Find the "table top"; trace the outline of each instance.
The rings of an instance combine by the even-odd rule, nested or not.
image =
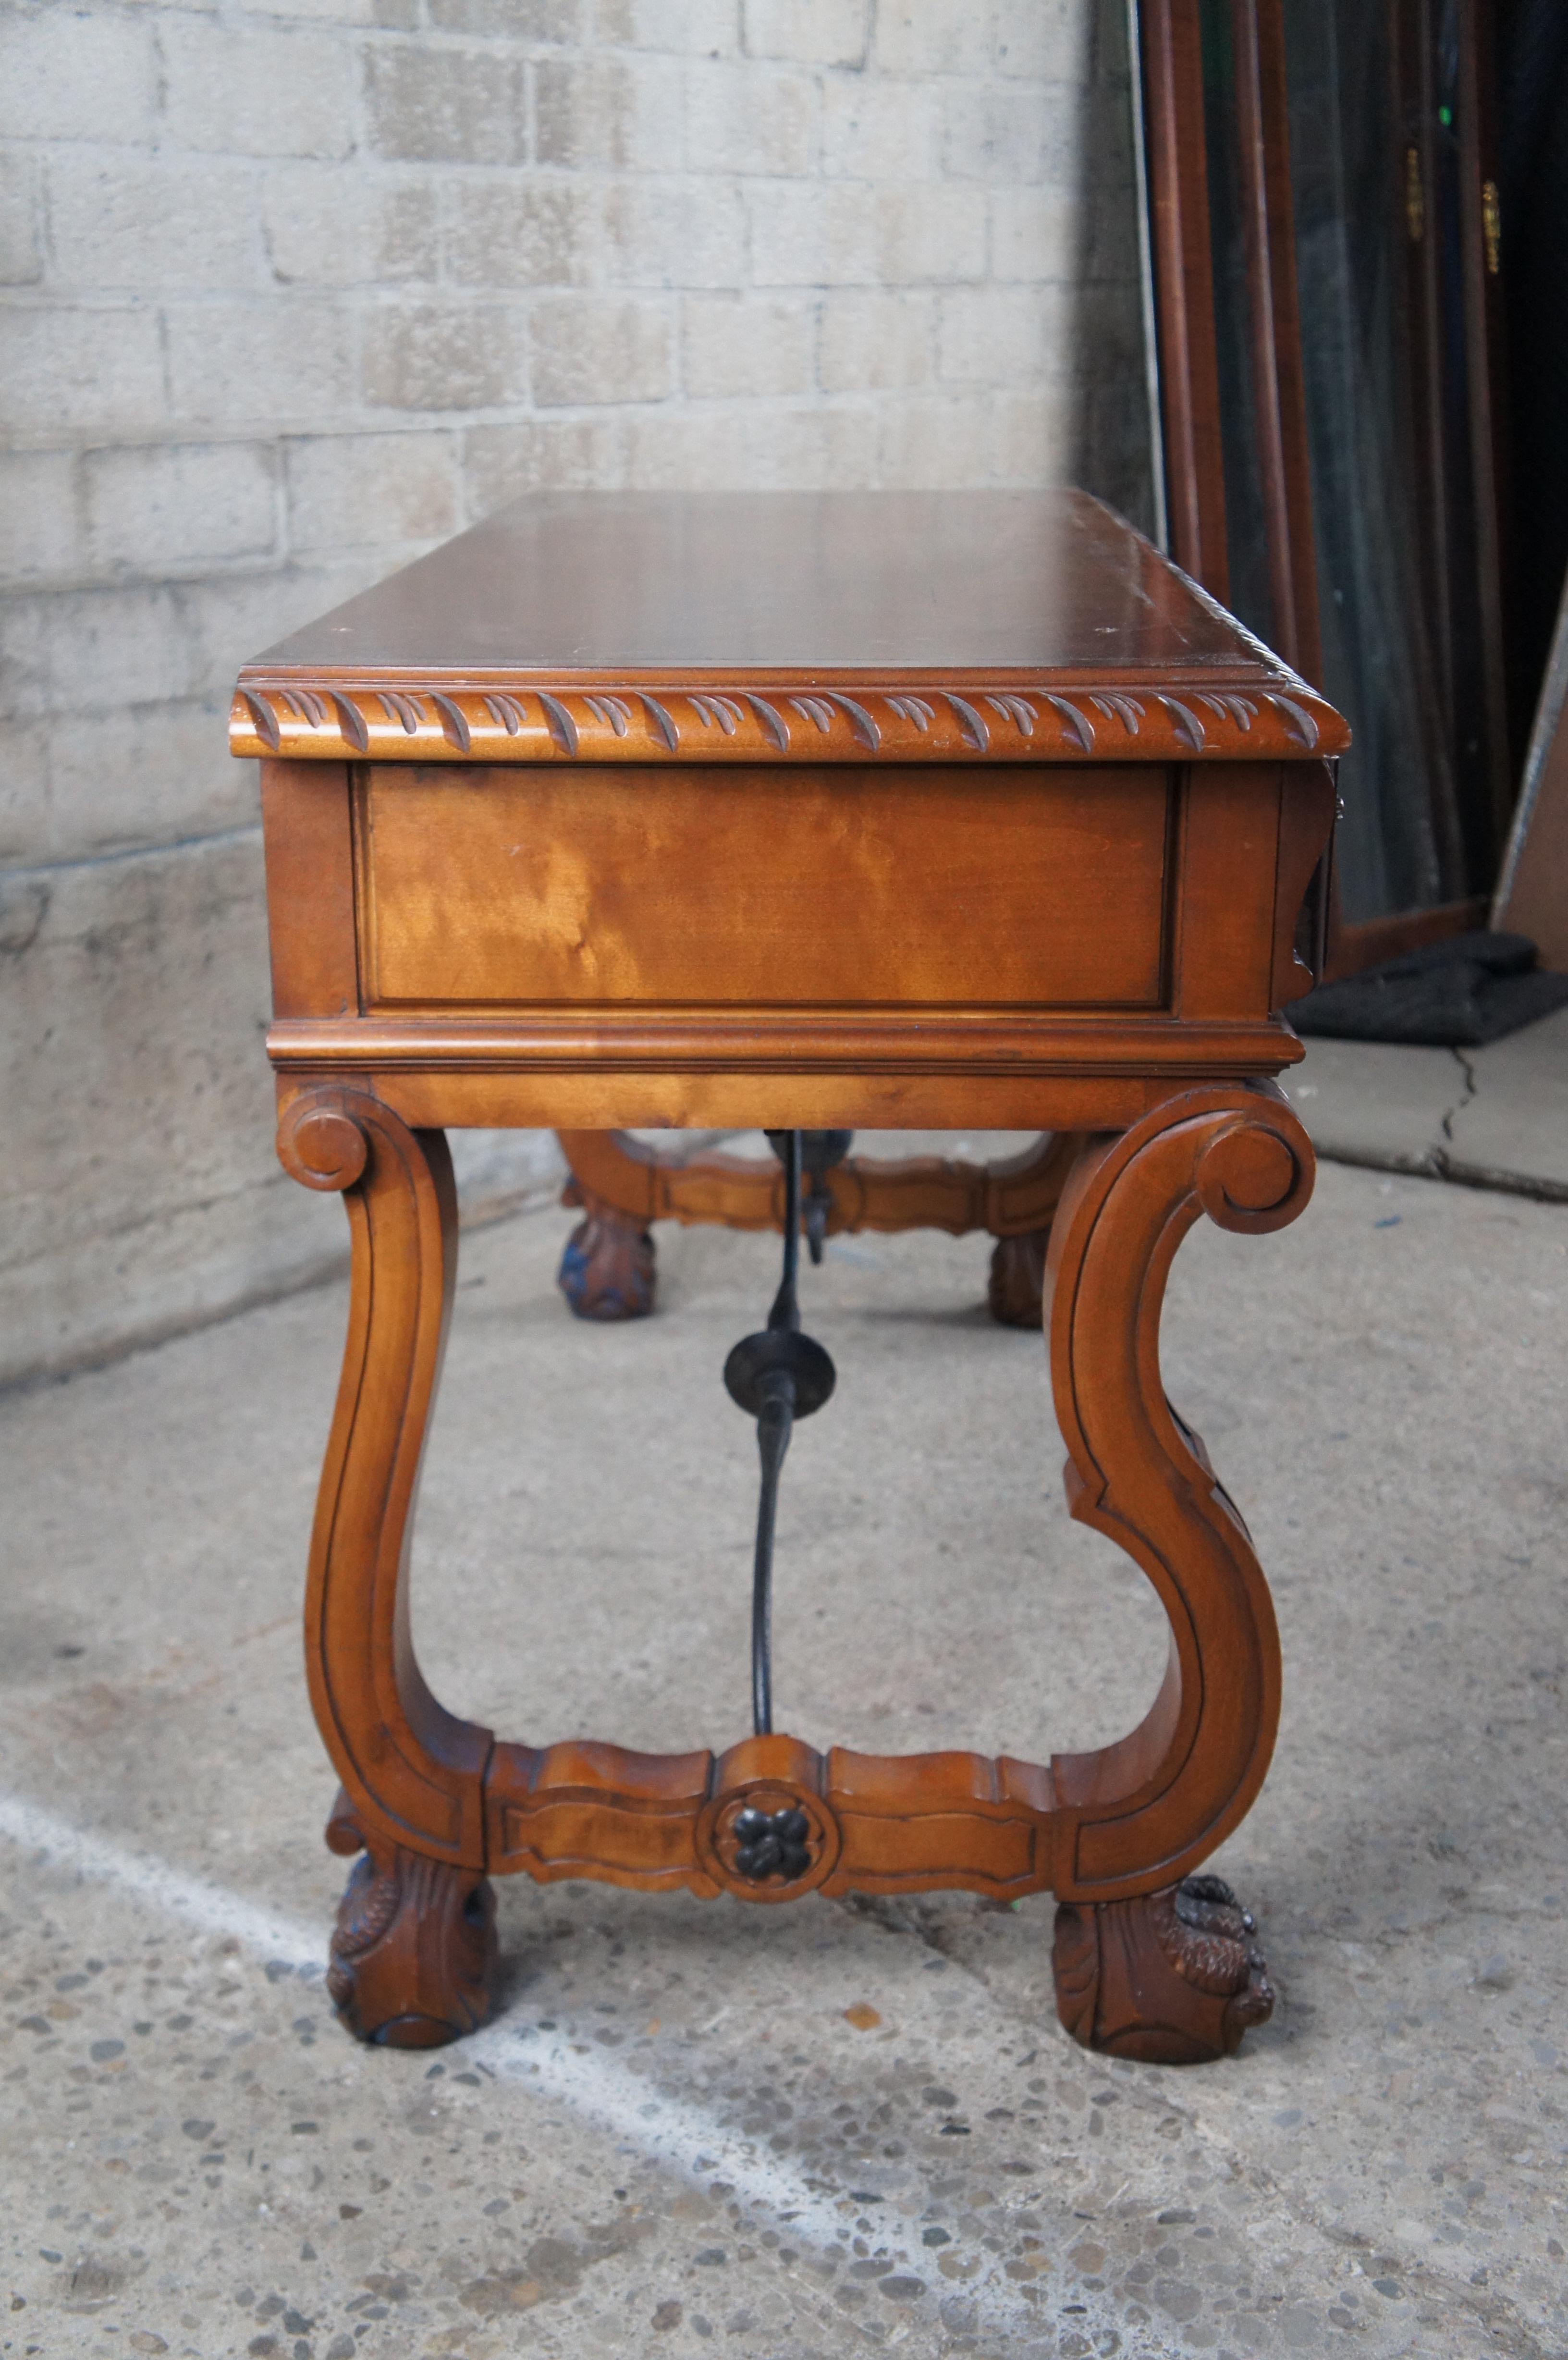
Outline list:
[[[928,493],[551,493],[530,495],[278,644],[241,672],[230,739],[234,752],[391,759],[764,759],[964,758],[1162,759],[1201,753],[1242,759],[1340,751],[1349,735],[1334,711],[1110,509],[1081,491]]]

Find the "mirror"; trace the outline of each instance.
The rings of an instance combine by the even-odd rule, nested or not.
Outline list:
[[[1474,0],[1323,0],[1287,9],[1282,0],[1130,0],[1148,208],[1149,300],[1158,366],[1159,453],[1171,554],[1347,714],[1356,739],[1342,766],[1333,971],[1344,972],[1434,935],[1481,923],[1508,824],[1513,778],[1503,639],[1500,548],[1500,224],[1488,135],[1489,32]]]

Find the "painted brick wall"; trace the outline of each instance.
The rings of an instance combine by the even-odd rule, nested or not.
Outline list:
[[[336,1251],[341,1213],[285,1185],[271,1160],[255,778],[222,748],[234,668],[276,636],[533,486],[959,486],[1081,479],[1140,516],[1148,495],[1121,0],[263,0],[223,7],[51,3],[0,11],[0,508],[4,703],[0,753],[3,1185],[20,1211],[0,1243],[0,1377],[69,1365],[298,1280]],[[525,1141],[510,1166],[543,1169]]]

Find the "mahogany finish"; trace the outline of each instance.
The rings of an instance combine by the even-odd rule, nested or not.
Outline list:
[[[1200,0],[1139,0],[1138,13],[1159,368],[1160,409],[1171,552],[1177,563],[1223,601],[1228,591],[1228,562],[1203,95]]]
[[[1232,42],[1236,71],[1239,176],[1243,198],[1247,310],[1256,407],[1256,431],[1266,522],[1272,621],[1271,644],[1307,678],[1322,675],[1316,570],[1312,543],[1310,455],[1295,259],[1289,150],[1283,8],[1232,0]]]
[[[1258,647],[1100,503],[1083,492],[834,493],[539,493],[521,500],[275,647],[241,674],[241,694],[290,682],[325,690],[401,675],[400,686],[495,690],[631,682],[681,690],[704,680],[770,683],[798,697],[854,684],[996,686],[1018,672],[1033,686],[1043,669],[1098,685],[1128,666],[1221,672],[1287,687]],[[369,713],[370,729],[404,732],[403,716]]]
[[[363,1851],[332,1939],[332,1995],[360,2037],[419,2046],[457,2036],[484,2016],[495,1940],[487,1876],[516,1872],[780,1902],[812,1890],[1056,1892],[1062,2018],[1091,2045],[1174,2059],[1221,2054],[1268,2005],[1261,1964],[1214,1897],[1181,1885],[1245,1815],[1266,1772],[1279,1710],[1279,1650],[1268,1590],[1240,1518],[1161,1388],[1157,1330],[1171,1257],[1195,1219],[1251,1234],[1291,1221],[1312,1191],[1312,1150],[1271,1077],[1301,1054],[1279,1009],[1312,983],[1315,951],[1301,912],[1331,830],[1340,717],[1108,512],[1081,496],[603,497],[527,501],[246,669],[234,702],[234,749],[263,752],[281,1159],[303,1185],[343,1194],[354,1248],[349,1333],[312,1545],[305,1632],[312,1703],[343,1786],[329,1841]],[[779,1734],[670,1757],[583,1739],[509,1743],[444,1711],[421,1677],[408,1627],[407,1568],[419,1470],[456,1280],[456,1205],[444,1125],[560,1124],[586,1218],[574,1240],[581,1308],[620,1317],[652,1299],[648,1224],[661,1217],[776,1226],[781,1175],[731,1157],[671,1166],[623,1135],[648,1126],[1029,1128],[1048,1135],[1008,1165],[844,1164],[827,1175],[829,1231],[927,1221],[998,1237],[998,1311],[1029,1317],[1041,1284],[1072,1510],[1125,1547],[1155,1586],[1171,1623],[1168,1673],[1140,1727],[1111,1747],[1040,1765],[968,1753],[871,1757]],[[804,1817],[787,1870],[747,1874],[734,1826],[744,1808]]]

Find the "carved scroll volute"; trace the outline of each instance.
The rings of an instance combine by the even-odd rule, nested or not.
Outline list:
[[[1286,1226],[1308,1202],[1315,1169],[1309,1142],[1277,1089],[1265,1085],[1194,1090],[1164,1104],[1121,1137],[1092,1141],[1064,1196],[1051,1240],[1050,1333],[1056,1409],[1069,1456],[1065,1475],[1072,1514],[1114,1539],[1143,1568],[1171,1618],[1171,1656],[1162,1688],[1141,1726],[1099,1754],[1057,1757],[1052,1765],[1059,1808],[1056,1891],[1062,1900],[1109,1900],[1155,1890],[1192,1870],[1243,1817],[1267,1774],[1280,1699],[1279,1644],[1270,1598],[1241,1518],[1214,1477],[1201,1442],[1171,1411],[1160,1378],[1159,1324],[1169,1270],[1182,1238],[1203,1211],[1224,1228],[1257,1233]]]
[[[445,1344],[456,1265],[456,1193],[444,1133],[410,1131],[391,1109],[362,1091],[329,1085],[302,1094],[285,1109],[277,1142],[281,1163],[302,1185],[343,1193],[353,1237],[351,1300],[342,1377],[318,1500],[306,1603],[306,1654],[315,1715],[351,1802],[365,1826],[441,1860],[484,1866],[483,1778],[491,1733],[449,1714],[430,1693],[415,1658],[408,1622],[408,1557],[424,1439]]]
[[[360,1121],[347,1110],[343,1091],[321,1090],[295,1098],[285,1111],[279,1126],[276,1148],[285,1170],[301,1185],[321,1192],[343,1192],[354,1185],[365,1173],[369,1153],[369,1139]]]

